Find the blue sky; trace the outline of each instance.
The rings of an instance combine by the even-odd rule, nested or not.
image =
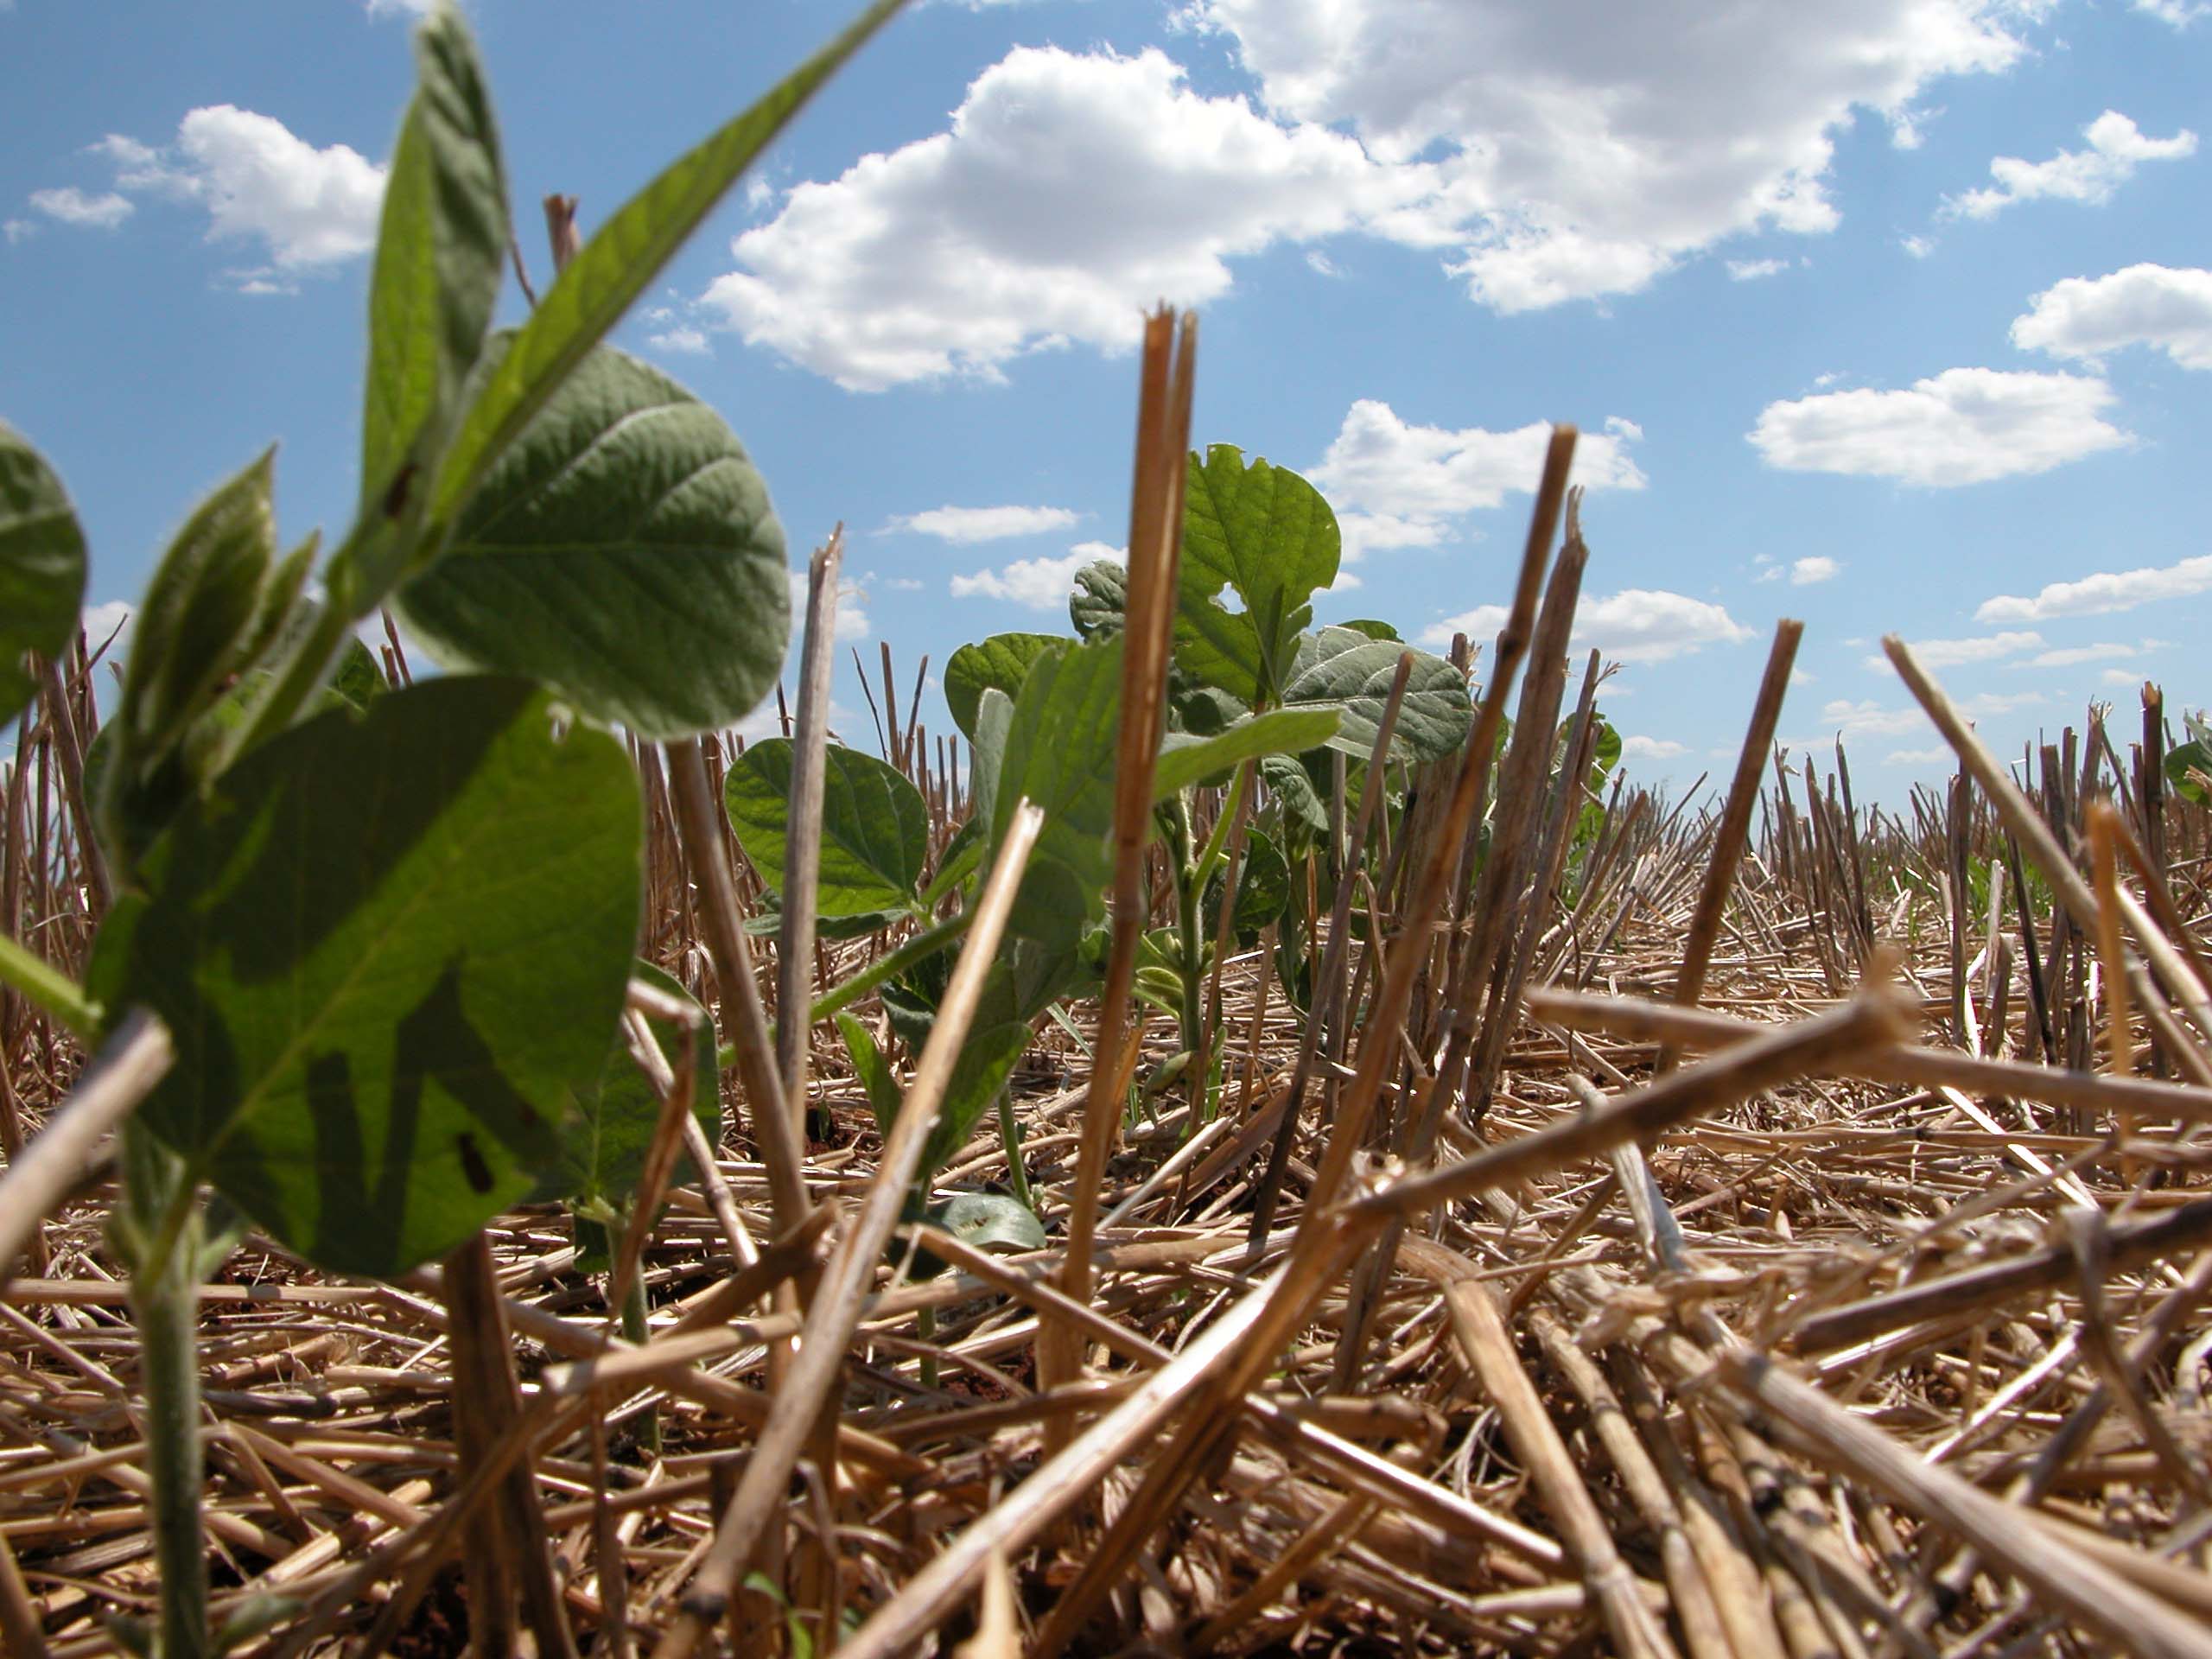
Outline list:
[[[795,552],[848,525],[848,639],[901,664],[1006,628],[1063,631],[1069,573],[1125,539],[1136,317],[1160,296],[1201,311],[1197,434],[1306,471],[1338,506],[1351,556],[1320,617],[1380,616],[1434,644],[1457,623],[1485,636],[1508,588],[1547,420],[1580,423],[1590,565],[1583,639],[1623,663],[1605,698],[1641,778],[1681,785],[1732,756],[1777,616],[1808,622],[1783,733],[1800,746],[1844,733],[1861,793],[1891,800],[1946,767],[1877,645],[1892,629],[1917,641],[2001,753],[2108,699],[2126,729],[2146,676],[2190,708],[2212,700],[2194,650],[2212,608],[2203,455],[2212,451],[2211,6],[2202,0],[1833,0],[1823,5],[1479,0],[927,0],[900,18],[817,101],[617,336],[721,408],[762,465]],[[39,443],[67,478],[93,541],[95,606],[133,599],[162,541],[201,493],[276,439],[284,531],[340,530],[354,492],[367,243],[410,72],[400,0],[0,0],[0,414]],[[827,36],[847,10],[819,0],[667,0],[627,6],[467,0],[489,66],[526,255],[543,276],[538,197],[577,194],[586,227]],[[872,741],[849,658],[836,695],[849,740]]]

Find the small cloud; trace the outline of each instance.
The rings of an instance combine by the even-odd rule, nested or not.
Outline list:
[[[878,584],[889,591],[900,592],[912,592],[923,590],[925,585],[920,579],[908,577],[890,577],[882,579]]]
[[[238,293],[249,296],[294,296],[300,291],[298,281],[273,267],[231,268],[222,273],[224,281]]]
[[[1909,256],[1916,259],[1925,259],[1934,252],[1936,245],[1933,238],[1916,234],[1909,234],[1901,238],[1899,245]]]
[[[1063,607],[1073,593],[1076,574],[1086,565],[1102,559],[1124,563],[1125,550],[1094,540],[1077,544],[1064,557],[1019,559],[996,570],[987,569],[950,578],[950,590],[954,597],[985,597],[1010,602],[1034,611],[1049,612]]]
[[[705,334],[697,328],[687,326],[678,326],[649,336],[647,345],[664,352],[687,355],[712,356],[712,349]]]
[[[1622,753],[1624,758],[1669,760],[1679,757],[1688,752],[1688,746],[1679,741],[1657,739],[1640,734],[1626,737],[1622,742]]]
[[[1828,371],[1815,376],[1812,384],[1817,389],[1825,389],[1836,385],[1848,378],[1842,371]]]
[[[79,621],[89,649],[96,652],[107,646],[103,661],[119,661],[129,637],[129,627],[135,615],[135,607],[128,601],[112,601],[84,608]]]
[[[2042,636],[2033,632],[2008,632],[1984,637],[1952,639],[1915,640],[1909,643],[1913,654],[1923,668],[1934,671],[1974,663],[1996,660],[2043,646]],[[1886,656],[1878,654],[1865,658],[1865,666],[1879,671],[1891,665]]]
[[[2133,0],[2133,9],[2178,29],[2185,29],[2198,20],[2212,16],[2212,4],[2206,3],[2206,0]]]
[[[2142,683],[2145,677],[2139,671],[2117,668],[2109,668],[2101,671],[2100,679],[2104,684],[2120,686],[2134,686]]]
[[[1805,586],[1821,583],[1831,580],[1840,573],[1841,567],[1836,560],[1824,556],[1809,556],[1797,559],[1791,564],[1789,579],[1792,585]]]
[[[1885,758],[1886,764],[1919,766],[1943,763],[1954,758],[1950,749],[1941,745],[1920,749],[1902,749],[1891,752]]]
[[[2169,566],[2095,573],[2075,581],[2049,583],[2032,596],[1999,595],[1984,601],[1976,610],[1976,620],[1986,622],[2044,620],[2059,617],[2098,614],[2126,610],[2145,603],[2184,597],[2212,588],[2212,554],[2184,559]]]
[[[1986,219],[2017,203],[2038,199],[2063,200],[2100,206],[2132,177],[2140,162],[2184,158],[2195,153],[2198,141],[2195,132],[2182,128],[2170,139],[2151,139],[2143,135],[2132,118],[2109,109],[2082,130],[2089,148],[2078,151],[2062,149],[2048,162],[2034,162],[2002,156],[1989,162],[1995,186],[1944,199],[1941,213],[1947,218]]]
[[[1852,389],[1769,404],[1747,436],[1767,466],[1782,470],[1878,477],[1921,487],[1947,488],[2042,473],[2094,454],[2133,444],[2134,436],[2101,418],[2116,395],[2101,378],[1958,366],[1897,390]]]
[[[2143,649],[2158,642],[2145,642],[2145,647],[2114,643],[2101,643],[2048,651],[2013,666],[2038,669],[2070,667],[2101,660],[2133,658]]]
[[[4,234],[6,240],[11,245],[36,235],[39,228],[33,221],[19,219],[10,219],[0,224],[0,234]]]
[[[2212,270],[2139,264],[2098,278],[2069,277],[2032,297],[2030,310],[2014,320],[2009,334],[2014,346],[2071,359],[2093,360],[2107,353],[2138,345],[2164,351],[2179,367],[2196,370],[2212,369]]]
[[[1324,277],[1335,278],[1342,276],[1342,273],[1321,250],[1309,250],[1306,256],[1306,262],[1310,269]]]
[[[1726,261],[1726,270],[1731,281],[1738,283],[1756,281],[1777,276],[1789,268],[1790,262],[1785,259],[1770,257],[1754,260],[1742,260],[1732,259]]]
[[[29,199],[31,207],[59,222],[78,227],[113,230],[134,212],[134,205],[128,198],[112,192],[91,196],[73,187],[35,190]]]
[[[1572,635],[1576,650],[1595,646],[1606,657],[1619,662],[1661,662],[1714,645],[1739,643],[1752,637],[1750,630],[1738,624],[1719,606],[1671,592],[1628,589],[1580,607]],[[1480,642],[1492,638],[1508,620],[1504,606],[1486,605],[1445,620],[1423,630],[1422,644],[1446,646],[1460,632]]]
[[[1077,522],[1079,515],[1071,510],[1050,506],[1007,505],[974,507],[947,506],[892,518],[880,533],[906,531],[930,535],[951,543],[967,544],[1037,534],[1068,528]]]
[[[1802,667],[1793,667],[1788,684],[1792,687],[1808,686],[1817,683],[1815,676]]]

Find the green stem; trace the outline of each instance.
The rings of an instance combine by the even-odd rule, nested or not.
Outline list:
[[[198,1429],[200,1385],[196,1347],[200,1232],[195,1218],[158,1255],[151,1253],[134,1265],[130,1286],[145,1386],[145,1441],[151,1487],[154,1543],[161,1598],[161,1653],[163,1659],[206,1659],[211,1652],[208,1627],[209,1585],[200,1512],[204,1459]],[[137,1195],[146,1210],[174,1211],[174,1192]],[[140,1160],[135,1168],[143,1172],[153,1166]]]
[[[1183,878],[1177,886],[1177,931],[1181,959],[1180,1035],[1182,1049],[1196,1061],[1203,994],[1204,965],[1201,921],[1206,864],[1204,860],[1190,861],[1189,855],[1192,836],[1187,792],[1177,799],[1173,823],[1175,856]]]
[[[0,933],[0,982],[20,993],[42,1011],[67,1027],[73,1034],[88,1042],[97,1039],[102,1017],[101,1007],[89,999],[73,980],[5,935]]]
[[[644,1346],[650,1339],[649,1306],[642,1270],[632,1274],[620,1311],[620,1324],[625,1340],[636,1346]],[[658,1405],[648,1405],[639,1430],[639,1445],[650,1456],[658,1456],[662,1444]],[[620,1245],[613,1226],[605,1226],[608,1256],[611,1261]]]
[[[1019,1124],[1014,1110],[1010,1090],[1001,1089],[997,1098],[997,1111],[1003,1145],[1008,1165],[1010,1183],[1014,1198],[1034,1215],[1037,1208],[1027,1173]]]
[[[939,1370],[938,1357],[933,1351],[925,1352],[920,1357],[920,1382],[925,1389],[934,1389],[939,1385]],[[936,1312],[935,1307],[925,1306],[918,1310],[918,1336],[925,1343],[931,1341],[936,1334]]]

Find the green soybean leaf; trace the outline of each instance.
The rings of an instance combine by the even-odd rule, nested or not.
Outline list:
[[[1042,1224],[1031,1211],[1010,1196],[982,1193],[958,1193],[927,1211],[930,1224],[977,1249],[1019,1253],[1045,1249],[1048,1239]]]
[[[1301,824],[1316,835],[1325,835],[1328,826],[1328,806],[1321,798],[1306,771],[1295,759],[1287,756],[1263,757],[1259,765],[1261,778],[1281,806],[1286,823]]]
[[[611,1046],[595,1081],[573,1093],[574,1112],[563,1122],[558,1153],[531,1197],[531,1202],[603,1203],[620,1211],[629,1208],[642,1175],[661,1111],[661,1099],[624,1044],[610,1033]],[[723,1124],[713,1024],[676,979],[648,963],[634,962],[629,973],[696,1010],[698,1018],[691,1036],[695,1114],[710,1147],[718,1142]],[[678,1021],[655,1018],[650,1022],[671,1064],[685,1037]],[[690,1159],[681,1154],[671,1183],[679,1185],[696,1178]]]
[[[1180,789],[1226,771],[1245,760],[1270,754],[1301,753],[1330,741],[1339,723],[1339,711],[1332,706],[1280,709],[1237,720],[1216,735],[1203,738],[1170,732],[1155,764],[1154,794],[1155,801],[1167,799]]]
[[[0,721],[11,721],[29,703],[37,689],[25,655],[58,659],[78,629],[87,572],[84,534],[58,475],[15,429],[0,421]]]
[[[1179,658],[1211,683],[1241,692],[1243,681],[1219,676],[1255,671],[1257,701],[1281,701],[1295,641],[1311,618],[1310,595],[1334,582],[1340,560],[1340,535],[1334,514],[1318,490],[1298,474],[1257,459],[1248,465],[1235,446],[1217,444],[1188,461],[1178,626]],[[1235,592],[1243,608],[1232,614],[1216,600],[1225,588]]]
[[[817,915],[816,937],[823,941],[839,941],[866,937],[914,918],[913,909],[904,906],[833,917]],[[780,937],[783,923],[779,895],[771,892],[764,906],[744,919],[743,926],[747,937],[773,938]]]
[[[276,548],[272,448],[212,493],[175,537],[157,568],[137,612],[117,716],[123,753],[136,766],[151,766],[181,741],[186,729],[219,699],[252,642]]]
[[[482,344],[499,290],[511,236],[500,150],[489,94],[471,34],[456,7],[432,10],[414,35],[418,83],[393,151],[385,187],[370,300],[369,356],[364,398],[361,512],[390,512],[395,481],[403,467],[427,462],[417,440],[442,437]]]
[[[971,741],[971,770],[968,784],[976,821],[980,821],[987,832],[992,831],[999,780],[1012,726],[1014,706],[1012,697],[994,687],[984,690],[979,702],[976,733]]]
[[[973,1025],[956,1061],[937,1122],[925,1147],[922,1168],[931,1174],[965,1147],[984,1114],[990,1109],[1033,1036],[1027,1021],[1011,1021],[987,1027]]]
[[[1071,620],[1079,636],[1087,640],[1120,631],[1125,625],[1127,605],[1127,574],[1125,567],[1116,561],[1101,559],[1087,564],[1077,572],[1070,602]]]
[[[1593,715],[1597,721],[1597,731],[1592,750],[1592,771],[1588,786],[1593,791],[1602,785],[1618,763],[1624,750],[1624,740],[1617,728],[1601,715]]]
[[[916,786],[879,759],[832,744],[826,748],[817,904],[822,917],[835,918],[887,911],[897,914],[912,903],[929,855],[928,808]],[[733,828],[746,855],[776,893],[785,891],[788,842],[788,806],[795,750],[791,740],[778,738],[751,745],[732,762],[725,777],[725,797]]]
[[[1402,637],[1393,626],[1387,622],[1371,619],[1352,619],[1334,626],[1355,631],[1377,640],[1399,641]]]
[[[782,669],[790,635],[790,588],[784,537],[757,470],[720,416],[659,371],[609,347],[586,360],[489,474],[465,508],[445,556],[401,590],[399,607],[435,657],[448,665],[543,679],[592,716],[658,741],[732,725],[756,705]]]
[[[1245,847],[1240,861],[1233,925],[1240,939],[1252,936],[1281,916],[1290,899],[1290,875],[1287,861],[1274,839],[1257,828],[1247,830]],[[1209,938],[1217,930],[1224,883],[1223,873],[1217,871],[1207,885],[1205,925]]]
[[[944,675],[944,694],[957,727],[973,743],[976,734],[976,722],[981,697],[986,690],[997,689],[1010,697],[1018,696],[1029,669],[1039,656],[1066,641],[1053,636],[1010,632],[959,647],[947,662]]]
[[[1186,588],[1179,601],[1174,628],[1173,664],[1192,680],[1229,696],[1238,709],[1245,711],[1274,699],[1280,684],[1271,672],[1254,617],[1248,612],[1230,612],[1211,598],[1192,595]],[[1310,607],[1293,613],[1298,627],[1310,616]]]
[[[1027,1021],[1008,1021],[984,1027],[979,1020],[970,1030],[955,1065],[937,1120],[925,1145],[917,1182],[925,1187],[934,1173],[966,1144],[982,1116],[993,1104],[1033,1036]],[[904,1101],[904,1091],[871,1034],[855,1018],[841,1013],[836,1020],[852,1065],[869,1100],[880,1134],[887,1139]],[[926,1041],[934,1011],[921,1015],[911,1006],[901,1010],[902,1038],[917,1054]],[[912,1026],[918,1017],[927,1021],[916,1032]]]
[[[471,402],[439,467],[430,508],[435,523],[449,523],[480,480],[760,154],[773,140],[815,91],[896,11],[902,0],[875,0],[843,32],[751,106],[664,169],[611,217],[562,271],[514,343]]]
[[[2212,789],[2208,789],[2205,779],[2212,777],[2212,744],[2202,740],[2193,740],[2168,750],[2164,760],[2164,772],[2171,787],[2184,798],[2200,805],[2212,803]]]
[[[841,1012],[835,1019],[850,1062],[868,1100],[880,1135],[887,1140],[896,1119],[903,1096],[888,1063],[867,1027],[853,1016]]]
[[[109,771],[118,748],[118,721],[100,726],[84,757],[84,782],[87,799],[101,803],[102,832],[109,853],[125,868],[132,870],[182,804],[194,780],[213,771],[226,739],[245,725],[256,699],[274,675],[268,668],[250,669],[194,725],[178,748],[130,779],[109,783]],[[358,637],[348,635],[332,679],[315,693],[312,705],[316,713],[336,709],[359,712],[388,689],[375,660]],[[295,615],[312,618],[314,601],[301,601]]]
[[[635,779],[621,743],[567,721],[539,688],[518,679],[448,678],[379,697],[365,715],[327,712],[254,749],[181,810],[101,929],[89,977],[111,1010],[148,1006],[167,1022],[178,1048],[175,1067],[140,1109],[138,1120],[270,1232],[327,1270],[389,1277],[445,1252],[531,1192],[555,1154],[572,1095],[600,1079],[624,1001],[640,908],[642,819]]]
[[[1045,813],[1045,823],[1008,923],[1014,934],[1071,951],[1083,924],[1103,913],[1103,891],[1109,874],[1115,767],[1120,709],[1122,638],[1118,635],[1098,641],[1060,647],[1035,660],[1014,709],[996,785],[991,847],[1001,844],[1019,801],[1025,797]]]
[[[1351,629],[1328,627],[1300,639],[1282,698],[1287,706],[1331,706],[1341,710],[1341,721],[1329,747],[1363,760],[1371,751],[1399,658],[1409,649],[1395,641],[1377,641]],[[1472,706],[1465,677],[1445,659],[1415,649],[1393,744],[1393,754],[1426,763],[1458,752],[1472,725]]]

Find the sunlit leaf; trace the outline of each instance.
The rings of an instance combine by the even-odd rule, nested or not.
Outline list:
[[[826,746],[817,907],[825,918],[894,912],[912,903],[929,853],[928,810],[917,787],[894,769],[877,759],[837,744]],[[725,797],[732,826],[747,856],[776,893],[784,893],[789,850],[788,805],[795,752],[791,739],[776,738],[753,744],[730,763],[725,779]]]
[[[448,666],[530,676],[552,685],[593,717],[658,741],[732,726],[760,702],[782,669],[790,636],[790,582],[784,537],[760,476],[721,416],[658,370],[609,347],[586,360],[491,473],[464,510],[446,556],[401,590],[398,607],[431,653]]]
[[[482,344],[501,283],[510,238],[505,187],[492,104],[473,39],[457,7],[431,11],[414,35],[418,81],[389,164],[372,282],[368,360],[364,401],[361,512],[385,511],[397,476],[424,433],[442,435]]]
[[[945,664],[943,692],[957,727],[971,742],[976,739],[978,707],[984,690],[995,688],[1011,697],[1018,696],[1029,668],[1039,655],[1066,642],[1053,636],[1024,632],[1001,633],[957,648]]]
[[[1446,660],[1392,641],[1379,641],[1351,630],[1330,626],[1300,639],[1282,701],[1287,706],[1332,707],[1341,711],[1340,724],[1329,747],[1363,760],[1372,749],[1400,658],[1410,651],[1414,663],[1402,699],[1393,747],[1394,755],[1418,761],[1434,760],[1458,752],[1472,726],[1473,711],[1465,677]]]
[[[511,442],[515,441],[569,374],[598,344],[749,166],[824,81],[898,10],[903,0],[876,0],[842,33],[748,108],[663,170],[601,226],[543,296],[517,341],[480,386],[439,467],[431,510],[436,522],[449,522]]]
[[[1225,772],[1243,760],[1268,754],[1300,753],[1328,742],[1337,731],[1340,711],[1326,706],[1277,710],[1244,717],[1213,736],[1202,738],[1181,734],[1167,734],[1154,767],[1154,799],[1166,800],[1181,788]]]
[[[24,659],[29,652],[57,661],[78,628],[86,582],[86,561],[84,535],[59,477],[21,435],[0,421],[0,721],[12,721],[35,696],[35,683]]]

